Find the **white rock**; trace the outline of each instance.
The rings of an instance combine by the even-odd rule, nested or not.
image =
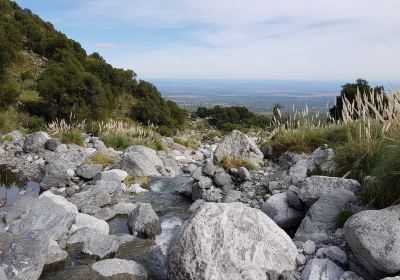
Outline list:
[[[115,213],[117,215],[127,215],[131,213],[136,207],[136,205],[132,203],[118,203],[111,207],[111,208]]]
[[[54,194],[50,191],[45,191],[40,195],[39,199],[41,199],[45,198],[49,199],[56,204],[61,206],[62,207],[68,212],[74,213],[78,213],[78,209],[76,205],[70,202],[65,198],[62,196]]]
[[[105,235],[109,234],[109,226],[107,222],[90,215],[82,213],[78,213],[75,219],[75,224],[71,227],[72,231],[75,231],[81,228],[91,228],[96,230],[102,234]]]
[[[134,262],[135,261],[113,258],[115,259],[109,259],[96,262],[92,265],[92,269],[96,271],[101,275],[106,277],[110,277],[119,274],[127,274],[134,275],[134,279],[142,279],[144,280],[148,278],[146,270],[143,266],[138,263]]]

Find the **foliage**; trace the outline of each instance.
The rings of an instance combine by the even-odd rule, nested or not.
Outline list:
[[[196,138],[192,137],[187,138],[187,139],[179,137],[174,137],[173,139],[175,143],[185,146],[192,149],[197,149],[200,143],[199,142]]]
[[[267,116],[261,115],[257,115],[249,111],[247,108],[238,106],[228,107],[215,106],[215,107],[209,109],[204,107],[199,107],[196,112],[196,116],[198,117],[207,119],[210,124],[222,130],[229,131],[236,129],[255,127],[259,127],[264,128],[272,123]]]
[[[136,103],[132,106],[131,117],[145,124],[150,123],[159,126],[178,129],[183,127],[187,115],[186,111],[180,108],[172,101],[166,101],[163,99],[155,86],[145,81],[140,81],[134,93],[134,95],[137,99]]]
[[[86,160],[86,163],[91,164],[100,164],[104,166],[105,168],[113,166],[116,163],[117,159],[115,156],[109,154],[97,152],[93,154]]]
[[[352,210],[348,208],[347,208],[340,210],[336,218],[337,222],[338,229],[339,228],[343,228],[344,225],[349,218],[354,214]]]
[[[16,110],[12,108],[11,108],[7,110],[0,110],[0,134],[4,134],[17,129],[21,130],[22,127],[27,125],[29,120],[29,116],[27,114],[19,112]]]
[[[30,132],[35,132],[45,130],[46,126],[46,123],[44,119],[40,117],[36,116],[33,116],[29,118],[28,125],[27,125]]]
[[[248,160],[240,158],[231,158],[225,155],[219,164],[219,165],[226,169],[234,168],[245,167],[249,170],[255,170],[256,168],[256,166]]]
[[[1,83],[1,79],[0,82],[0,108],[5,108],[9,106],[14,105],[17,101],[20,94],[20,92],[17,87],[16,84],[10,81],[6,81],[5,83]]]
[[[132,138],[120,132],[108,132],[110,133],[105,133],[101,134],[100,139],[104,142],[107,147],[111,147],[115,149],[120,151],[124,150],[133,145],[133,143]]]
[[[61,133],[61,135],[60,139],[62,143],[67,144],[74,144],[78,145],[83,146],[83,138],[81,132],[78,130],[72,130],[70,131],[65,131]]]
[[[139,184],[143,184],[146,185],[150,183],[150,179],[148,177],[144,176],[134,176],[130,174],[128,176],[123,182],[125,185]]]
[[[357,99],[357,95],[359,91],[362,96],[366,98],[371,102],[372,102],[374,106],[378,106],[377,98],[376,98],[378,94],[384,94],[384,90],[383,86],[379,86],[374,88],[371,88],[367,80],[361,79],[357,79],[355,83],[348,83],[342,86],[341,94],[336,99],[336,105],[332,107],[329,111],[331,117],[335,120],[343,120],[343,110],[345,106],[345,99],[351,104],[353,103],[355,108],[358,108],[360,104],[358,104]],[[355,111],[351,118],[356,119],[359,117]]]

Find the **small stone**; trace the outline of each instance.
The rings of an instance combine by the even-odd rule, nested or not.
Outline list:
[[[75,176],[75,171],[71,169],[68,169],[67,171],[67,175],[72,178],[73,177]]]
[[[310,255],[314,254],[316,250],[316,246],[314,242],[315,241],[307,240],[303,245],[303,249],[305,254]]]
[[[217,169],[211,162],[207,161],[205,165],[203,166],[201,170],[203,174],[211,177],[213,176]]]
[[[306,255],[300,254],[298,256],[297,254],[296,261],[297,265],[302,266],[304,266],[306,264],[307,260],[305,256]]]
[[[240,167],[238,170],[238,174],[240,179],[243,181],[251,181],[251,175],[249,171],[244,167]]]

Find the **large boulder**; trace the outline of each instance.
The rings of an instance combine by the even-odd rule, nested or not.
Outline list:
[[[1,279],[23,280],[38,279],[47,260],[48,249],[50,240],[46,233],[40,230],[36,230],[24,234],[18,238],[2,253],[1,258],[0,269],[2,269],[7,278],[0,278]]]
[[[226,158],[231,159],[246,160],[252,163],[257,166],[263,162],[264,155],[263,154],[258,147],[248,136],[237,130],[233,130],[229,135],[225,136],[214,152],[213,157],[214,164],[217,164],[221,162]]]
[[[77,175],[85,179],[89,180],[93,178],[98,173],[103,169],[103,166],[100,164],[82,164],[82,165],[78,167],[77,172],[76,170]]]
[[[40,195],[39,199],[48,199],[52,201],[54,203],[58,205],[63,208],[66,212],[75,213],[75,214],[78,213],[78,210],[76,205],[68,201],[65,197],[58,195],[54,194],[50,191],[45,191]]]
[[[60,158],[52,160],[45,165],[44,170],[44,176],[41,182],[41,189],[47,190],[53,187],[57,187],[61,184],[66,184],[71,178],[67,171],[74,169],[74,164],[67,160]]]
[[[337,217],[341,210],[346,207],[347,203],[354,201],[355,197],[352,192],[344,190],[335,190],[323,196],[310,208],[297,231],[294,239],[302,241],[312,240],[316,242],[321,242],[329,240],[336,228],[337,222]]]
[[[90,215],[82,213],[78,213],[76,216],[74,225],[72,226],[72,230],[74,231],[80,228],[82,228],[86,227],[95,229],[100,232],[100,233],[105,235],[109,234],[109,227],[108,223],[103,220],[102,220]]]
[[[169,247],[167,258],[167,272],[169,279],[180,280],[211,279],[215,280],[222,279],[229,279],[233,280],[246,279],[265,279],[266,271],[273,270],[280,272],[287,270],[294,270],[296,266],[297,249],[290,237],[267,216],[259,210],[247,207],[241,203],[229,203],[225,204],[215,203],[201,203],[189,220],[185,222],[179,233]]]
[[[289,228],[294,227],[299,225],[305,215],[304,211],[297,210],[289,206],[288,203],[287,193],[282,193],[276,194],[270,197],[262,206],[262,211],[266,214],[277,223],[280,227],[285,228]]]
[[[315,202],[322,196],[334,190],[345,190],[353,192],[353,193],[360,190],[361,186],[359,182],[355,180],[335,177],[317,176],[312,176],[305,179],[302,184],[298,195],[303,202],[310,206]]]
[[[161,224],[159,219],[152,207],[150,203],[139,203],[132,212],[129,216],[128,226],[132,233],[147,238],[154,238],[157,234],[161,233]]]
[[[301,275],[301,280],[339,280],[342,275],[344,274],[344,270],[337,265],[333,262],[327,259],[320,259],[314,258],[308,262],[306,266]]]
[[[25,198],[19,200],[12,206],[7,215],[6,222],[10,232],[17,235],[23,235],[33,230],[43,230],[50,239],[56,240],[69,230],[75,218],[76,214],[68,211],[63,207],[58,204],[54,203],[51,199],[45,198],[38,199],[34,198]]]
[[[57,242],[53,240],[50,240],[48,251],[45,264],[51,264],[63,261],[64,260],[68,257],[68,253],[64,250],[62,250]]]
[[[382,210],[370,210],[360,212],[354,215],[345,223],[344,230],[345,236],[354,254],[369,272],[376,276],[384,276],[384,274],[396,274],[400,273],[400,205],[396,205]]]
[[[321,147],[317,149],[311,154],[311,157],[312,161],[310,167],[311,171],[317,170],[325,174],[328,173],[333,173],[335,170],[334,152],[333,149],[325,147]]]
[[[118,237],[113,235],[106,235],[102,234],[98,231],[92,228],[80,228],[68,239],[67,243],[70,244],[79,243],[83,243],[82,252],[102,258],[115,254],[117,251],[119,246]]]
[[[37,152],[41,149],[45,149],[45,144],[50,138],[50,137],[47,133],[43,132],[34,132],[36,133],[29,134],[25,136],[25,142],[24,140],[23,150],[26,152],[32,152],[36,153]]]
[[[157,155],[155,151],[149,148],[139,145],[135,145],[126,149],[119,160],[114,166],[114,168],[118,168],[126,171],[130,174],[137,176],[161,176],[163,172],[165,172],[163,163],[161,159]]]
[[[129,260],[119,259],[115,258],[113,259],[102,260],[92,264],[92,269],[98,272],[102,276],[107,277],[111,277],[116,276],[119,274],[127,274],[130,276],[129,279],[142,280],[147,280],[148,278],[146,269],[143,266],[136,262]]]

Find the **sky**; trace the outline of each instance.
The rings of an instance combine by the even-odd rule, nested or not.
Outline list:
[[[98,52],[109,62],[117,67],[133,69],[141,78],[210,79],[247,79],[352,80],[361,77],[371,80],[400,81],[400,0],[247,0],[51,0],[16,0],[21,7],[30,9],[44,19],[53,23],[56,28],[80,43],[89,52]]]

